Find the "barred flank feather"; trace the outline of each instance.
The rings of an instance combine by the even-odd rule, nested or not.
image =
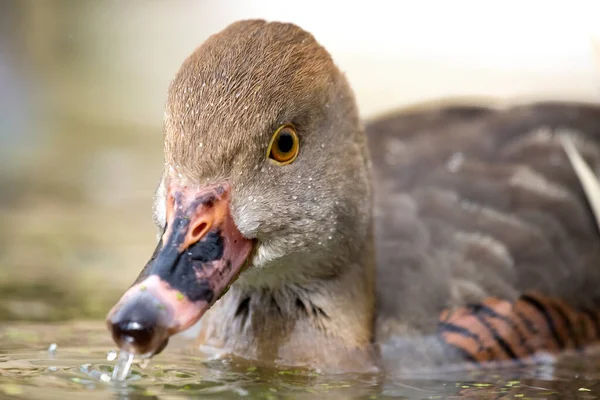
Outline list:
[[[445,342],[459,349],[469,360],[478,362],[522,359],[535,355],[538,351],[555,352],[570,349],[580,349],[600,339],[600,314],[596,311],[574,309],[558,299],[546,297],[538,294],[528,294],[520,296],[515,302],[492,298],[480,303],[445,311],[441,315],[439,325],[439,333]]]

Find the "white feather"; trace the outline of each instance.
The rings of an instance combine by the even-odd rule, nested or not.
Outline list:
[[[597,177],[578,151],[570,137],[566,135],[561,135],[560,137],[562,145],[581,183],[596,219],[596,223],[600,228],[600,183]]]

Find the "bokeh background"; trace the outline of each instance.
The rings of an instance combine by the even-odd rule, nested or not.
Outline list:
[[[166,88],[184,58],[208,36],[240,18],[259,18],[294,22],[310,31],[327,47],[351,81],[365,119],[394,109],[430,101],[464,99],[476,102],[512,103],[543,99],[556,99],[600,102],[600,3],[596,1],[371,1],[365,2],[329,1],[139,0],[0,0],[0,320],[49,320],[102,317],[140,271],[155,245],[155,229],[151,220],[152,195],[162,168],[162,117]]]

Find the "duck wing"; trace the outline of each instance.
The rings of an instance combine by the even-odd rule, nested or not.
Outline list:
[[[600,169],[600,107],[588,104],[557,102],[543,102],[500,109],[480,106],[428,106],[387,115],[368,122],[366,128],[373,166],[374,208],[377,264],[377,340],[382,344],[391,337],[434,335],[467,358],[476,361],[523,358],[539,352],[581,347],[600,338],[600,237],[594,209],[599,209],[592,185],[585,189],[582,183]]]

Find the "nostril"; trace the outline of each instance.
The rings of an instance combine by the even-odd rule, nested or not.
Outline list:
[[[192,237],[194,241],[197,241],[201,239],[205,234],[207,230],[208,224],[205,222],[201,222],[201,223],[195,226],[192,231]]]

